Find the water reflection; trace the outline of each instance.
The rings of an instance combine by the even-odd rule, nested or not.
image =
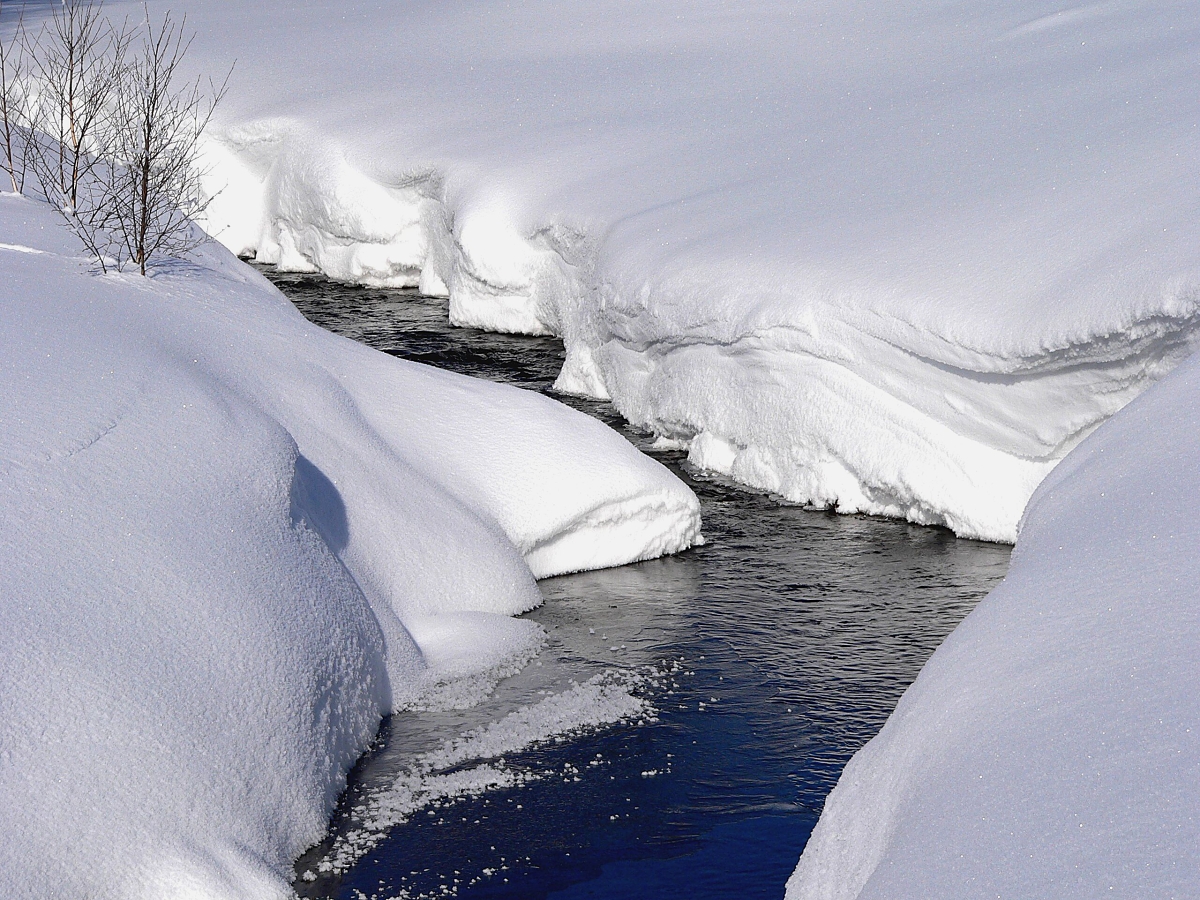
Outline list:
[[[546,627],[549,642],[536,662],[500,685],[490,701],[472,710],[398,715],[387,723],[376,751],[358,767],[330,840],[348,825],[344,814],[371,786],[384,783],[414,755],[610,668],[662,672],[645,688],[659,715],[655,724],[627,725],[509,756],[504,762],[541,779],[435,808],[404,823],[345,875],[296,882],[301,895],[315,897],[706,898],[779,897],[824,801],[849,756],[873,735],[937,644],[1005,573],[1009,548],[957,539],[947,531],[892,521],[803,510],[686,470],[682,453],[650,451],[648,437],[628,429],[609,405],[560,397],[609,423],[685,477],[701,498],[708,544],[675,557],[615,569],[544,580],[545,605],[527,616]],[[271,275],[312,321],[395,354],[475,375],[547,392],[562,362],[562,348],[552,339],[495,335],[447,327],[445,303],[407,293],[345,288],[314,277]],[[316,871],[329,840],[300,861],[297,872]]]

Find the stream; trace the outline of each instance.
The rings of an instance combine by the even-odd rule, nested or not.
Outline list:
[[[260,268],[316,324],[400,357],[548,394],[607,423],[684,479],[702,500],[705,544],[674,557],[541,581],[545,605],[525,616],[547,630],[541,654],[471,708],[411,710],[387,718],[371,751],[357,764],[325,840],[297,862],[296,891],[305,898],[623,898],[778,898],[845,763],[879,728],[934,649],[1006,572],[1010,547],[959,539],[947,530],[797,507],[690,469],[682,452],[651,449],[652,437],[629,427],[610,405],[551,392],[564,355],[558,339],[495,334],[448,326],[446,302],[409,291],[369,289]],[[463,749],[452,759],[436,752],[455,739]],[[508,736],[489,752],[479,734]]]

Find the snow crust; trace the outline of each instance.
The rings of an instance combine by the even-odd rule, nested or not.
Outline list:
[[[619,723],[656,721],[656,709],[643,694],[646,684],[663,673],[656,671],[606,670],[579,684],[514,711],[492,723],[416,757],[391,783],[376,789],[350,814],[354,825],[338,837],[329,855],[321,861],[322,872],[344,872],[380,842],[389,828],[404,822],[420,809],[540,780],[546,774],[507,764],[505,756]]]
[[[1200,625],[1196,548],[1200,535],[1195,500],[1200,488],[1196,425],[1200,411],[1200,360],[1193,358],[1086,439],[1045,481],[1030,502],[1008,575],[935,653],[878,736],[852,758],[831,796],[787,889],[788,900],[906,897],[1188,897],[1200,894],[1200,778],[1200,706],[1194,677]]]
[[[1193,87],[1200,58],[1200,8],[1192,2],[912,2],[670,2],[336,4],[297,15],[282,1],[188,3],[198,69],[217,72],[238,57],[229,97],[210,146],[213,190],[225,185],[207,226],[232,248],[282,265],[374,284],[412,285],[449,298],[453,322],[500,330],[559,333],[568,349],[559,388],[611,399],[630,420],[690,447],[692,462],[793,500],[945,524],[962,535],[1012,541],[1027,498],[1055,464],[1097,425],[1182,360],[1198,342],[1200,99]]]
[[[375,733],[382,714],[414,704],[463,705],[536,652],[544,637],[539,625],[508,618],[541,602],[534,577],[635,560],[685,548],[699,537],[699,503],[678,479],[595,420],[538,395],[404,363],[313,327],[265,280],[217,246],[152,278],[93,275],[79,248],[47,206],[0,194],[0,751],[0,883],[7,894],[28,898],[270,898],[290,896],[290,863],[322,833],[348,769]]]

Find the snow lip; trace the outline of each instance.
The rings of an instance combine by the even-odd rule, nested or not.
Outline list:
[[[503,331],[561,335],[567,352],[557,389],[612,400],[628,419],[679,441],[707,433],[738,450],[724,474],[799,502],[942,523],[965,536],[1012,541],[1025,503],[1041,478],[1097,425],[1180,362],[1196,345],[1198,288],[1195,112],[1196,12],[1187,4],[1091,3],[1055,10],[1033,1],[958,5],[831,2],[816,8],[769,2],[732,11],[713,0],[638,7],[595,1],[574,14],[552,4],[431,8],[414,19],[395,8],[352,3],[343,17],[316,13],[296,29],[317,29],[340,63],[298,61],[273,31],[230,32],[228,0],[194,9],[214,37],[195,48],[215,69],[240,47],[253,47],[214,139],[214,186],[230,183],[212,224],[231,223],[223,240],[268,259],[362,283],[411,284],[448,299],[453,323]],[[362,27],[410,40],[405,61],[360,40]],[[263,0],[264,20],[287,19],[279,0]]]
[[[268,119],[220,129],[211,139],[211,187],[240,186],[214,213],[210,226],[227,245],[285,269],[322,272],[336,280],[385,287],[413,287],[449,299],[451,323],[501,332],[562,335],[568,354],[555,388],[612,402],[632,424],[688,444],[690,464],[802,504],[944,526],[963,537],[1012,543],[1027,499],[1055,464],[1104,420],[1193,351],[1200,339],[1200,292],[1193,278],[1071,329],[1009,329],[993,335],[950,322],[934,327],[900,306],[881,312],[853,294],[844,304],[814,303],[774,287],[760,293],[703,264],[637,285],[603,271],[609,249],[589,228],[552,223],[522,232],[497,198],[465,193],[459,208],[447,186],[453,173],[428,165],[414,167],[412,176],[384,183],[356,169],[334,141],[293,120]],[[678,551],[688,544],[665,539],[662,551],[641,551],[552,566],[549,535],[527,544],[538,573],[570,571]],[[560,547],[585,543],[569,537],[580,520],[558,536]],[[261,222],[257,230],[230,231],[233,222]]]

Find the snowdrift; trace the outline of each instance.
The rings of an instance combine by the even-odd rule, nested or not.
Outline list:
[[[231,91],[209,149],[213,190],[224,187],[207,226],[232,248],[287,266],[373,284],[412,285],[449,298],[453,321],[492,329],[562,334],[569,353],[558,387],[613,400],[630,420],[689,446],[693,462],[794,500],[947,525],[961,535],[1012,541],[1027,498],[1055,464],[1101,422],[1177,364],[1197,345],[1200,319],[1200,95],[1193,89],[1200,58],[1200,7],[1190,2],[913,2],[670,2],[341,4],[295,12],[280,0],[190,3],[198,70],[217,73],[238,57]]]
[[[698,538],[699,503],[681,482],[600,423],[543,397],[395,360],[309,325],[268,282],[217,247],[150,278],[94,275],[70,236],[47,206],[0,194],[0,685],[0,881],[7,895],[29,898],[286,898],[292,859],[321,836],[347,770],[375,733],[381,714],[423,698],[451,678],[500,673],[526,660],[541,645],[538,625],[508,617],[540,603],[535,577],[646,558],[683,549]]]
[[[1031,501],[1007,578],[937,650],[878,736],[852,759],[831,795],[787,890],[788,900],[871,898],[1096,897],[1192,897],[1200,894],[1200,739],[1200,709],[1194,664],[1200,641],[1200,581],[1195,550],[1200,534],[1194,499],[1200,494],[1200,458],[1196,437],[1200,403],[1200,361],[1195,357],[1088,437],[1045,481]]]

